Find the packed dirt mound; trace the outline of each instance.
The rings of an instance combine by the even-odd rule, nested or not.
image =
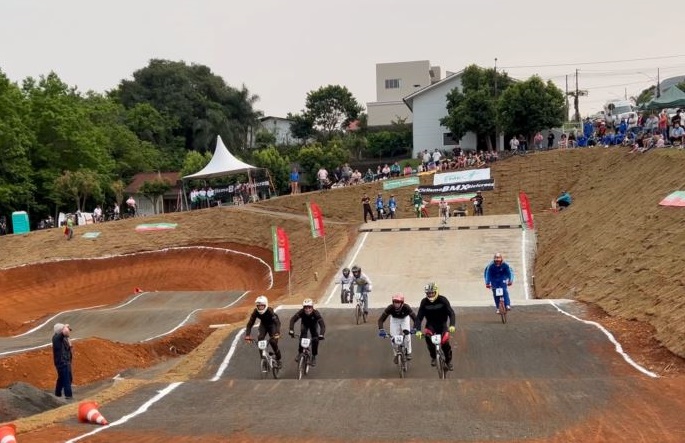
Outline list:
[[[150,290],[215,290],[238,289],[261,291],[266,287],[263,268],[252,260],[240,261],[217,252],[174,252],[85,261],[67,261],[31,266],[25,264],[62,259],[100,257],[163,249],[172,246],[200,246],[224,247],[250,253],[271,264],[271,225],[283,226],[290,238],[293,269],[290,294],[287,273],[275,273],[274,286],[266,295],[285,304],[307,297],[319,298],[327,282],[343,263],[344,254],[356,238],[356,227],[363,220],[360,200],[364,192],[372,197],[382,191],[382,182],[353,187],[277,198],[244,207],[216,208],[148,217],[143,221],[179,223],[175,231],[135,232],[139,220],[127,220],[76,228],[76,238],[67,242],[58,229],[0,237],[0,268],[13,268],[0,271],[0,330],[9,335],[29,329],[30,324],[65,309],[118,303],[130,296],[134,287]],[[685,278],[683,208],[662,208],[656,203],[676,189],[684,189],[685,151],[662,150],[636,156],[621,149],[595,148],[546,152],[508,159],[491,165],[497,190],[485,193],[485,214],[509,214],[517,210],[517,191],[524,190],[530,198],[539,230],[535,278],[537,297],[571,297],[596,304],[614,317],[599,312],[596,317],[613,330],[622,342],[638,344],[643,354],[662,363],[656,370],[671,367],[660,344],[685,356],[685,323],[681,309]],[[209,323],[244,322],[250,300],[240,307],[204,314],[199,323],[151,345],[125,345],[97,339],[77,343],[74,374],[77,386],[109,377],[128,367],[142,367],[170,357],[170,347],[182,354],[210,335]],[[50,390],[54,375],[49,349],[0,359],[0,388],[21,381]],[[323,239],[312,239],[306,214],[306,201],[315,200],[324,212],[328,261],[325,257]],[[573,194],[574,204],[558,215],[548,211],[551,201],[563,188]],[[412,217],[410,199],[413,187],[392,190],[399,202],[399,217]],[[83,239],[81,233],[100,230],[99,238]],[[432,176],[424,176],[421,183],[432,183]],[[437,207],[430,207],[431,216],[437,216]]]
[[[57,398],[48,392],[43,391],[27,383],[19,382],[11,385],[6,389],[0,389],[0,423],[10,421],[20,417],[35,414],[64,405],[65,401],[61,398]]]

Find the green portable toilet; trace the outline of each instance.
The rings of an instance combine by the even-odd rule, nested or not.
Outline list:
[[[27,212],[23,211],[17,211],[12,213],[12,218],[13,234],[19,234],[26,233],[30,232],[29,220]]]

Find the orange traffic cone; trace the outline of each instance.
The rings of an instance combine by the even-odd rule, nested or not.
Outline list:
[[[99,405],[95,402],[91,401],[84,401],[79,404],[78,413],[78,420],[83,423],[88,423],[104,425],[108,424],[107,420],[99,413],[98,409]]]
[[[0,443],[16,443],[15,432],[16,434],[16,426],[12,423],[0,426]]]
[[[137,294],[141,293],[143,292],[141,288],[139,287],[135,287],[134,289],[134,293]]]

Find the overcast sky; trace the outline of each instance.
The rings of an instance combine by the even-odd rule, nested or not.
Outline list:
[[[256,107],[268,115],[282,116],[302,110],[307,92],[331,83],[346,86],[362,105],[375,100],[375,63],[426,60],[446,71],[458,71],[471,63],[490,68],[495,63],[515,78],[524,79],[534,74],[555,81],[563,90],[566,74],[573,88],[575,68],[580,69],[579,86],[590,94],[581,99],[581,114],[595,113],[607,99],[635,95],[655,82],[660,67],[661,79],[685,73],[685,50],[676,29],[682,26],[682,13],[665,3],[658,7],[642,1],[476,0],[471,1],[391,0],[243,0],[136,0],[99,1],[89,0],[0,0],[0,68],[13,82],[55,71],[63,81],[84,91],[105,92],[156,57],[206,65],[236,88],[243,84],[261,98]]]

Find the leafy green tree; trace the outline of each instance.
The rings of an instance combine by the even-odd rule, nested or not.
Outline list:
[[[314,120],[309,116],[305,114],[297,114],[287,113],[287,119],[292,121],[290,127],[290,131],[293,136],[298,139],[304,144],[317,133],[314,129]]]
[[[274,133],[264,129],[261,129],[256,133],[255,138],[255,144],[258,149],[263,149],[269,146],[275,146],[277,139]]]
[[[319,143],[314,143],[301,148],[298,154],[297,160],[300,166],[300,170],[308,177],[310,184],[314,184],[316,177],[316,173],[322,166],[330,172],[338,166],[347,161],[349,152],[344,149],[340,140],[336,139],[331,141],[326,146]]]
[[[150,200],[153,204],[154,215],[158,213],[157,209],[160,201],[163,197],[165,193],[169,191],[172,187],[172,185],[160,175],[153,180],[144,182],[139,189],[139,192]],[[163,210],[163,204],[162,206],[162,212]]]
[[[114,181],[110,185],[110,190],[114,193],[115,200],[118,206],[121,206],[123,202],[125,189],[126,187],[123,181],[119,179]]]
[[[635,102],[636,106],[640,106],[645,104],[651,101],[656,95],[656,86],[654,85],[648,88],[643,90],[637,97],[631,97]]]
[[[29,155],[33,170],[33,180],[36,186],[36,196],[51,196],[57,179],[65,171],[89,170],[94,172],[98,178],[104,180],[112,175],[115,163],[108,151],[106,140],[100,127],[94,123],[90,110],[84,99],[75,88],[71,88],[59,79],[56,74],[51,73],[37,80],[28,77],[23,83],[24,94],[27,98],[29,110],[26,122],[35,137]],[[48,199],[43,197],[36,204],[37,211],[47,212]]]
[[[212,155],[210,152],[206,152],[203,154],[195,151],[191,151],[186,153],[182,168],[180,173],[181,177],[199,172],[201,170],[211,161]]]
[[[564,122],[565,110],[565,102],[564,93],[550,81],[545,84],[541,78],[536,75],[526,80],[515,84],[506,90],[500,98],[498,105],[499,120],[505,132],[516,134],[524,134],[529,138],[539,130],[561,126]]]
[[[289,183],[290,161],[287,156],[282,156],[274,146],[270,146],[270,147],[256,151],[253,155],[255,166],[266,168],[270,173],[274,183],[274,186],[279,192],[283,192],[289,189]]]
[[[464,70],[461,76],[462,89],[455,88],[447,94],[447,107],[448,115],[440,120],[441,125],[449,129],[455,140],[460,140],[466,133],[470,131],[485,139],[488,151],[493,149],[492,138],[496,130],[496,108],[495,103],[498,97],[512,85],[512,81],[506,73],[497,72],[493,69],[485,69],[472,64]]]
[[[28,109],[28,104],[18,86],[10,82],[4,73],[0,70],[0,201],[0,211],[5,214],[22,207],[27,208],[28,204],[32,199],[35,188],[31,176],[31,164],[29,158],[29,151],[34,139],[33,133],[26,124]]]
[[[357,119],[363,108],[357,101],[349,90],[345,87],[337,85],[328,85],[317,90],[311,91],[307,94],[305,105],[301,118],[293,117],[296,121],[295,126],[307,122],[311,122],[313,128],[317,130],[321,135],[322,140],[330,140],[334,135],[347,127],[351,121]]]
[[[207,151],[218,133],[228,145],[242,148],[246,146],[248,129],[257,125],[261,112],[255,110],[254,106],[260,97],[250,93],[244,85],[239,89],[228,86],[222,78],[214,74],[207,66],[166,60],[153,59],[146,67],[134,72],[132,80],[124,80],[112,94],[118,100],[129,110],[140,104],[148,104],[155,108],[163,117],[164,126],[173,121],[171,136],[183,138],[185,150]]]
[[[383,131],[371,133],[367,136],[368,144],[368,150],[369,154],[376,157],[389,156],[393,156],[407,151],[407,148],[411,147],[411,133],[396,132],[390,131]]]
[[[66,171],[55,179],[53,195],[58,204],[65,204],[72,200],[75,203],[78,211],[84,211],[86,201],[91,195],[101,200],[102,196],[102,190],[97,172],[89,169],[82,169],[77,171]]]

